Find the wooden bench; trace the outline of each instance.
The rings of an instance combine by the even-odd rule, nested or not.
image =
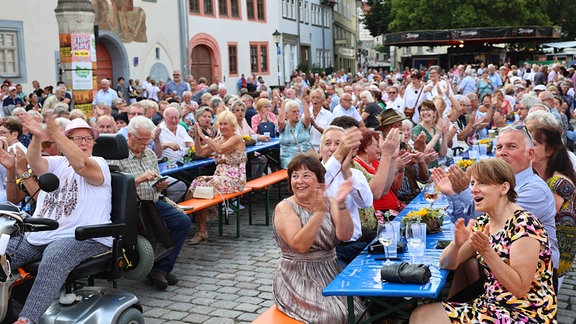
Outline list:
[[[251,324],[284,324],[282,323],[291,324],[299,324],[303,323],[286,315],[277,308],[276,305],[272,305],[271,307],[262,314],[255,320]]]
[[[216,194],[213,199],[203,199],[193,198],[179,203],[180,206],[189,207],[194,207],[191,209],[185,210],[185,214],[190,214],[202,210],[211,206],[218,205],[218,211],[219,215],[218,220],[218,230],[219,236],[223,236],[223,214],[221,206],[223,202],[236,200],[237,207],[240,205],[240,197],[245,194],[247,194],[253,189],[246,187],[240,192],[233,193],[227,194]],[[231,205],[231,207],[235,210],[236,214],[236,237],[239,238],[240,236],[240,210]],[[225,219],[226,223],[228,223],[228,219]]]
[[[277,184],[287,179],[288,175],[286,170],[283,169],[269,174],[259,178],[247,182],[246,187],[251,188],[253,192],[265,190],[266,195],[265,206],[265,225],[268,226],[270,217],[269,213],[270,203],[270,194],[269,187],[272,185]],[[249,224],[252,225],[252,208],[251,197],[249,203]],[[279,200],[280,198],[280,187],[278,188],[279,194]]]

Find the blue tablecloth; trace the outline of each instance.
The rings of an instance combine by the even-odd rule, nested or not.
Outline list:
[[[444,217],[443,230],[435,234],[427,234],[426,243],[426,250],[422,262],[430,266],[432,276],[429,282],[423,285],[382,282],[380,276],[380,270],[385,260],[374,260],[383,258],[384,254],[369,254],[366,249],[352,261],[323,291],[323,296],[359,296],[382,297],[413,297],[436,298],[446,282],[448,270],[438,268],[438,261],[442,250],[434,249],[439,240],[449,240],[453,237],[451,224],[448,217]],[[421,193],[396,217],[398,221],[411,211],[430,206]],[[434,207],[441,208],[447,206],[447,201],[443,198],[434,203]],[[399,254],[403,261],[410,262],[409,252]]]
[[[176,163],[165,162],[159,164],[159,167],[161,175],[169,175],[184,171],[197,169],[206,166],[216,163],[213,158],[204,158],[184,163],[183,165],[174,167],[170,167],[170,165],[174,165]],[[259,142],[255,145],[246,147],[247,154],[259,151],[269,150],[270,149],[279,148],[279,138],[273,138],[268,142]]]

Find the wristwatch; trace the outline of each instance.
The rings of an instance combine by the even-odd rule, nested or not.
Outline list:
[[[25,172],[21,175],[21,179],[27,179],[33,176],[33,173],[29,170]]]

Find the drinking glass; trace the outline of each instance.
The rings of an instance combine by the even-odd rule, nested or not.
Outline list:
[[[406,237],[411,258],[411,263],[419,263],[421,258],[424,256],[425,240],[425,234],[426,228],[425,224],[418,223],[414,222],[415,223],[406,223]]]
[[[383,245],[386,251],[387,261],[383,264],[386,265],[394,264],[393,263],[389,258],[388,246],[391,245],[395,238],[395,232],[394,228],[392,224],[388,222],[389,223],[384,223],[380,228],[380,233],[378,234],[378,238],[379,242]]]
[[[480,144],[479,147],[479,155],[482,156],[486,156],[487,154],[487,149],[488,145],[486,144]]]

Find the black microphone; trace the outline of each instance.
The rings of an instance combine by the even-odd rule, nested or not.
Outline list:
[[[57,176],[51,173],[45,173],[38,178],[38,182],[39,188],[21,205],[21,209],[28,204],[33,197],[41,190],[48,192],[51,192],[56,190],[59,186],[59,180]]]

